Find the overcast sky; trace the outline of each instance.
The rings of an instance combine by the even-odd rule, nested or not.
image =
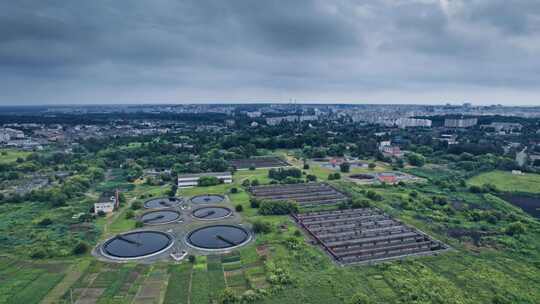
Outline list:
[[[227,102],[271,101],[381,103],[459,103],[467,101],[477,104],[511,104],[540,105],[540,0],[262,0],[110,0],[0,1],[0,105],[17,104],[138,103]]]

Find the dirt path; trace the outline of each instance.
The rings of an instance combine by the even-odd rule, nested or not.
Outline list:
[[[137,199],[138,198],[134,197],[127,201],[126,205],[116,212],[106,218],[106,222],[103,226],[103,230],[102,237],[107,237],[108,235],[109,226],[113,224],[125,211],[131,207],[131,206]]]

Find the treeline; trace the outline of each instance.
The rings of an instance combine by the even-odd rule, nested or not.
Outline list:
[[[195,123],[222,123],[227,119],[227,115],[218,113],[161,113],[157,114],[137,112],[139,113],[103,113],[67,114],[60,113],[52,115],[45,115],[41,114],[31,115],[27,114],[19,115],[0,115],[0,124],[21,123],[53,124],[72,125],[88,124],[95,125],[107,124],[113,121],[117,124],[128,124],[133,122],[133,120],[154,120],[177,121]]]

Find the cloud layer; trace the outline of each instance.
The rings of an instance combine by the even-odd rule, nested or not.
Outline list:
[[[287,101],[291,99],[309,102],[422,103],[466,100],[479,103],[540,104],[540,2],[535,0],[411,0],[405,1],[383,0],[311,0],[279,1],[224,0],[82,1],[33,1],[20,0],[0,2],[0,104],[186,102]]]

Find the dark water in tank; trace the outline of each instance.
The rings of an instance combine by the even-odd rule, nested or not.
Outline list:
[[[154,211],[146,213],[141,217],[141,221],[146,224],[155,224],[166,223],[171,222],[176,220],[181,216],[178,212],[170,210],[161,210],[159,211]]]
[[[155,209],[168,208],[175,207],[183,202],[182,198],[170,197],[172,198],[157,198],[149,200],[144,203],[144,207],[148,209]]]
[[[230,209],[223,207],[202,207],[204,208],[200,208],[193,211],[193,216],[194,216],[201,219],[213,219],[222,218],[227,216],[231,214],[232,211]]]
[[[218,195],[200,195],[198,196],[194,196],[191,200],[192,203],[197,204],[205,204],[218,203],[223,201],[224,199],[222,196]]]
[[[155,231],[145,231],[141,232],[135,232],[119,235],[108,241],[103,246],[104,251],[109,255],[122,258],[131,258],[143,256],[158,252],[162,250],[172,243],[172,239],[167,234]]]
[[[200,228],[190,233],[187,238],[189,243],[197,247],[209,249],[224,249],[236,246],[241,244],[247,240],[249,236],[248,232],[242,228],[234,226],[224,225],[214,225],[216,226],[211,226]]]

